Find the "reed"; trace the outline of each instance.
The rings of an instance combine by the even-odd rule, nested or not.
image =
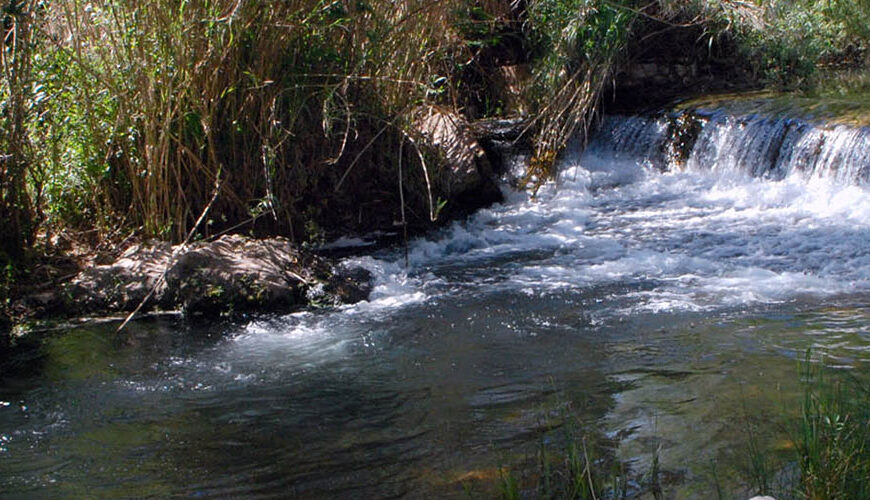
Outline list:
[[[526,469],[521,477],[516,470],[506,467],[500,468],[498,485],[500,496],[507,500],[526,498],[588,500],[605,499],[619,500],[629,497],[630,481],[635,483],[633,494],[644,492],[660,498],[659,470],[658,449],[653,451],[650,469],[642,479],[629,478],[627,467],[615,459],[606,439],[596,433],[584,434],[582,425],[577,419],[566,416],[567,424],[562,426],[562,432],[547,436],[541,436],[533,465]]]
[[[800,475],[799,482],[795,489],[797,497],[815,500],[828,499],[853,499],[870,497],[870,425],[870,395],[862,385],[829,378],[823,365],[811,362],[808,352],[802,373],[805,389],[800,405],[800,416],[796,424],[791,426],[790,438],[793,443]]]
[[[21,259],[26,248],[32,244],[36,224],[31,195],[28,189],[28,176],[31,170],[33,157],[29,126],[34,115],[34,80],[33,63],[37,42],[36,27],[39,20],[38,1],[13,2],[2,11],[0,31],[4,35],[0,49],[0,118],[0,236],[0,265],[6,265]]]
[[[529,88],[529,100],[535,104],[533,127],[535,133],[534,150],[523,184],[536,192],[541,185],[555,175],[554,164],[569,140],[577,138],[584,144],[602,108],[602,97],[606,89],[615,83],[615,77],[621,68],[631,63],[631,51],[648,37],[666,30],[707,26],[712,30],[705,36],[714,37],[723,29],[726,12],[730,12],[731,2],[712,3],[693,0],[659,0],[650,2],[629,0],[536,0],[529,3],[528,12],[532,29],[531,37],[541,56],[536,60],[533,83]]]
[[[497,113],[502,108],[487,84],[495,67],[508,59],[531,68],[531,79],[520,82],[533,123],[534,153],[525,183],[535,189],[553,175],[556,157],[572,137],[584,137],[601,108],[601,97],[637,44],[652,32],[695,26],[705,42],[731,37],[758,71],[773,78],[799,75],[817,60],[831,60],[848,50],[865,51],[869,32],[857,21],[867,6],[854,0],[802,1],[791,11],[783,1],[745,2],[734,0],[447,0],[440,2],[421,0],[298,0],[261,2],[252,0],[30,0],[12,2],[4,14],[2,159],[2,219],[11,238],[3,239],[6,254],[31,245],[38,224],[49,230],[98,229],[104,237],[131,233],[180,241],[193,232],[204,237],[227,230],[286,234],[299,241],[317,237],[325,226],[346,229],[369,217],[388,225],[403,212],[411,219],[428,222],[440,193],[431,171],[438,158],[416,136],[414,122],[420,110],[435,104],[472,119]],[[400,196],[394,183],[401,169],[405,194]],[[808,35],[800,31],[803,24],[815,27]]]
[[[260,3],[252,0],[148,1],[59,0],[52,2],[45,30],[52,41],[51,58],[71,70],[61,79],[46,65],[56,109],[65,111],[66,122],[76,127],[75,133],[55,129],[53,139],[62,153],[55,157],[57,173],[82,165],[95,165],[86,175],[59,177],[55,185],[57,192],[79,183],[79,191],[100,193],[89,201],[94,208],[150,235],[180,240],[194,228],[206,233],[257,221],[267,231],[297,233],[316,213],[334,208],[329,203],[344,203],[330,191],[351,191],[338,181],[348,176],[367,187],[366,173],[356,173],[353,164],[385,160],[412,131],[413,111],[422,103],[442,99],[438,75],[450,75],[451,65],[467,48],[454,29],[457,2],[408,1],[397,4],[384,0],[357,2],[311,0]],[[208,214],[204,213],[214,195],[218,198]],[[203,218],[205,228],[192,227]]]
[[[788,444],[787,452],[772,450],[764,446],[758,436],[758,428],[747,421],[747,467],[742,473],[748,494],[770,495],[778,499],[853,499],[870,497],[870,490],[867,485],[870,478],[870,397],[865,386],[847,374],[835,372],[808,351],[800,366],[799,375],[803,388],[802,393],[793,404],[784,408],[778,427]]]
[[[532,37],[544,57],[540,58],[534,71],[534,84],[529,88],[531,102],[536,102],[534,152],[522,184],[535,191],[555,174],[554,167],[558,155],[568,142],[578,131],[585,135],[597,111],[602,91],[613,76],[615,60],[628,37],[635,13],[610,2],[581,0],[574,1],[538,0],[529,3],[528,14],[534,29]]]

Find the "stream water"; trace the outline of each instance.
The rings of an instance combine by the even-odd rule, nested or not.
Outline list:
[[[864,183],[869,147],[864,129],[818,127],[757,117],[739,119],[712,112],[682,169],[663,155],[668,126],[658,119],[610,117],[584,153],[566,153],[559,178],[534,200],[521,193],[509,193],[507,201],[410,245],[407,265],[400,249],[347,260],[372,270],[377,281],[371,300],[341,309],[262,317],[234,324],[166,319],[139,321],[117,336],[114,324],[75,328],[15,351],[4,365],[0,387],[0,498],[146,497],[345,498],[470,498],[463,485],[488,497],[501,465],[531,464],[541,443],[557,445],[568,431],[595,437],[638,478],[658,454],[667,498],[707,498],[746,463],[748,435],[776,449],[776,418],[797,394],[799,362],[808,348],[840,369],[870,382],[870,191]]]

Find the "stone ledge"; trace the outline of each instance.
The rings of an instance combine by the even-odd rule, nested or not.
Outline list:
[[[325,260],[300,250],[284,238],[254,239],[238,235],[228,235],[212,242],[200,242],[185,246],[156,242],[131,246],[115,263],[93,267],[82,272],[63,289],[65,309],[77,313],[103,313],[135,310],[144,300],[143,310],[178,310],[188,313],[223,313],[254,310],[288,310],[312,304],[329,305],[357,302],[366,298],[371,288],[369,273],[363,269],[339,270]]]

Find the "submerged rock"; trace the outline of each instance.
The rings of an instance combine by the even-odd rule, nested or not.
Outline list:
[[[181,310],[188,313],[224,313],[236,311],[290,309],[314,302],[333,304],[356,302],[366,298],[370,289],[368,271],[341,270],[338,274],[327,261],[300,250],[284,238],[254,239],[238,235],[227,235],[215,241],[173,246],[163,242],[148,243],[131,247],[114,263],[85,270],[67,286],[65,292],[69,307],[84,312],[132,311],[145,301],[143,309]],[[311,290],[318,290],[316,302],[312,300]]]

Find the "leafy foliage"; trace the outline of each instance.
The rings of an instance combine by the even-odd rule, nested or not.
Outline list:
[[[46,5],[38,63],[41,114],[34,120],[35,135],[47,166],[37,174],[50,220],[63,224],[91,223],[108,232],[120,227],[134,227],[146,235],[181,240],[194,231],[206,232],[258,223],[271,232],[303,233],[306,213],[328,213],[327,198],[356,162],[353,155],[377,156],[395,148],[400,137],[408,133],[413,106],[434,96],[431,75],[449,73],[452,54],[466,49],[458,40],[451,7],[420,1],[403,2],[398,8],[387,0],[351,1],[297,0],[281,3],[219,0],[168,2],[57,0]]]
[[[557,154],[579,130],[585,135],[598,108],[602,90],[612,77],[616,62],[631,32],[631,26],[637,15],[630,5],[618,5],[605,0],[540,0],[529,4],[529,15],[536,28],[532,35],[542,55],[535,71],[535,84],[532,88],[533,100],[538,103],[538,131],[535,142],[535,150],[524,184],[533,183],[535,191],[547,179],[552,176]]]

